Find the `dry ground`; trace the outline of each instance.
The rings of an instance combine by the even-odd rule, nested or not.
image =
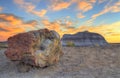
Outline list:
[[[62,57],[60,62],[56,65],[45,68],[44,69],[40,68],[34,68],[29,71],[30,72],[23,73],[19,73],[17,70],[17,69],[16,65],[7,59],[4,54],[5,49],[1,49],[0,52],[0,78],[120,78],[120,45],[111,45],[113,46],[101,47],[63,47],[64,56]]]

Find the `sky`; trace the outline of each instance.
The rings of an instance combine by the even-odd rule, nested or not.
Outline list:
[[[16,34],[33,30],[36,30],[46,28],[57,31],[60,35],[61,37],[65,34],[73,34],[79,32],[86,31],[95,32],[100,34],[110,43],[120,43],[120,0],[0,0],[0,41],[5,41],[10,37]]]

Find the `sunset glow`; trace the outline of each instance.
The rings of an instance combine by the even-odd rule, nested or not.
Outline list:
[[[61,37],[65,34],[73,34],[79,32],[85,31],[87,30],[91,32],[95,32],[100,34],[105,37],[106,40],[111,43],[120,43],[120,0],[0,0],[0,41],[6,41],[9,37],[14,35],[18,33],[26,32],[32,30],[37,30],[43,28],[48,28],[48,29],[57,31],[61,36]]]

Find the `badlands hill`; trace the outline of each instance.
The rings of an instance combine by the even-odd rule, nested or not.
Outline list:
[[[71,35],[73,34],[67,34],[63,35],[62,39],[61,39],[63,47],[64,46],[70,45],[69,44],[69,43],[73,43],[74,46],[97,46],[95,45],[100,46],[102,46],[107,45],[107,41],[105,40],[103,36],[97,33],[90,32],[86,31],[82,32],[79,32],[75,34]]]

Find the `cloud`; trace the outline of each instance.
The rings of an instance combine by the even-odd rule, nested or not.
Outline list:
[[[113,13],[120,12],[120,1],[119,1],[115,3],[111,6],[108,6],[104,8],[101,12],[98,13],[93,15],[92,18],[96,18],[104,14],[109,12]]]
[[[93,26],[91,25],[95,22],[93,21],[97,18],[91,18],[84,23],[84,24],[88,26]]]
[[[49,10],[52,11],[59,11],[65,9],[69,9],[70,6],[74,4],[76,4],[77,8],[77,9],[79,12],[79,14],[78,12],[76,16],[79,18],[84,18],[85,16],[83,14],[88,11],[92,9],[94,5],[94,2],[95,4],[96,0],[50,0],[50,5],[48,7]]]
[[[10,31],[4,28],[0,27],[0,31],[8,32]]]
[[[82,10],[80,11],[85,12],[93,8],[92,3],[85,1],[81,1],[79,2],[78,3],[78,7],[77,5],[78,10]]]
[[[47,10],[46,9],[38,10],[34,10],[36,9],[36,5],[35,5],[37,1],[37,3],[41,0],[31,1],[33,2],[28,2],[24,0],[14,0],[14,3],[18,5],[22,8],[27,12],[38,16],[40,17],[44,17],[47,12]],[[34,3],[35,3],[35,4],[34,5]]]
[[[0,14],[0,38],[1,36],[0,41],[4,41],[8,39],[9,37],[14,35],[18,33],[26,32],[27,31],[34,30],[38,29],[36,25],[39,25],[37,24],[38,22],[34,20],[32,21],[24,22],[21,18],[16,16],[12,14]],[[48,20],[43,20],[41,21],[44,26],[44,28],[48,28],[48,29],[57,31],[61,36],[61,38],[63,34],[68,32],[65,31],[68,31],[72,29],[73,28],[75,28],[71,26],[73,26],[73,22],[70,20],[70,16],[66,16],[68,17],[64,18],[64,20],[58,19],[60,20],[56,20],[52,22],[51,22]]]
[[[77,5],[77,9],[79,12],[77,15],[78,18],[84,18],[85,17],[84,14],[86,12],[92,9],[93,9],[93,7],[96,2],[96,0],[79,0],[81,1],[77,0],[76,1]]]
[[[85,18],[85,17],[82,13],[78,13],[77,16],[79,18]]]
[[[97,1],[95,0],[89,0],[90,3],[95,3]]]
[[[63,34],[64,34],[61,29],[61,24],[59,24],[59,23],[55,21],[56,22],[51,22],[48,20],[42,20],[42,25],[43,23],[44,27],[50,30],[54,30],[60,34],[61,37]]]
[[[38,16],[43,17],[44,17],[47,12],[47,10],[43,9],[40,11],[34,11],[30,12]]]
[[[3,9],[2,6],[1,8],[0,6],[0,13]]]
[[[23,21],[21,20],[20,19],[20,18],[16,16],[15,16],[12,14],[0,14],[0,20],[4,22],[8,22],[12,25],[16,25],[21,23]]]
[[[92,17],[83,24],[88,25],[92,25],[96,19],[98,17],[103,15],[107,13],[115,13],[120,12],[120,1],[114,2],[112,1],[114,0],[109,0],[106,5],[105,7],[104,5],[104,9],[98,13],[92,15]],[[104,3],[104,0],[103,1]],[[98,2],[99,2],[99,1],[98,0]]]
[[[49,28],[48,29],[57,31],[60,35],[61,37],[65,34],[73,34],[79,32],[85,31],[87,30],[91,32],[95,32],[100,34],[103,35],[108,42],[120,42],[120,30],[119,32],[120,26],[120,21],[110,24],[103,25],[99,26],[80,26],[76,28],[75,26],[74,28],[74,26],[76,22],[72,21],[71,21],[69,16],[68,15],[65,19],[64,17],[64,20],[58,19],[54,21],[52,21],[52,22],[47,19],[45,19],[41,21],[45,28]],[[25,32],[27,31],[36,29],[37,21],[33,21],[35,20],[31,21],[25,22],[20,18],[12,14],[0,14],[0,41],[4,41],[8,39],[7,38],[18,33]]]
[[[59,11],[65,9],[66,9],[71,5],[73,1],[71,0],[68,2],[69,1],[59,0],[51,0],[50,3],[51,3],[49,7],[48,8],[53,11]]]
[[[93,4],[97,1],[95,0],[50,0],[50,4],[51,3],[48,8],[53,11],[59,11],[64,9],[68,9],[72,4],[76,3],[77,5],[78,10],[82,10],[80,11],[85,12],[93,8]]]
[[[94,5],[95,2],[96,4],[96,0],[84,0],[80,1],[77,1],[77,5],[78,3],[77,8],[77,9],[83,12],[84,12],[88,11],[92,9]]]
[[[70,20],[70,18],[68,15],[65,19],[64,17],[64,20],[58,19],[54,21],[52,21],[52,22],[47,19],[43,20],[42,19],[42,23],[46,29],[47,27],[48,29],[57,31],[60,35],[62,38],[63,35],[69,33],[67,32],[72,33],[70,32],[69,31],[75,28],[74,25],[75,22]]]
[[[37,22],[35,21],[31,21],[25,22],[20,18],[12,14],[0,14],[0,36],[3,38],[0,38],[0,41],[4,41],[8,39],[6,38],[10,38],[9,37],[18,33],[25,32],[27,31],[36,29],[36,26]]]
[[[61,25],[59,23],[55,22],[51,22],[48,20],[42,20],[42,24],[46,27],[44,28],[48,28],[49,30],[53,30],[57,31],[61,36],[62,34]]]
[[[27,23],[23,23],[34,27],[39,23],[37,21],[33,20],[29,21],[25,22]]]

